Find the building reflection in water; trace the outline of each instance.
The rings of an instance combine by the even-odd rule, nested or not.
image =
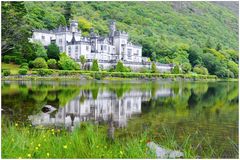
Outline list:
[[[87,91],[81,91],[79,95],[72,100],[67,103],[64,107],[60,107],[57,111],[52,113],[50,112],[44,113],[42,112],[36,115],[29,116],[33,126],[43,125],[44,126],[54,125],[58,127],[64,127],[71,131],[82,122],[87,121],[93,121],[98,124],[104,123],[108,123],[109,127],[108,133],[110,138],[114,139],[114,127],[121,128],[127,125],[127,120],[131,118],[132,116],[141,114],[141,103],[148,100],[153,97],[151,91],[144,91],[132,90],[126,93],[120,98],[112,92],[103,90],[98,93],[97,99],[94,98],[91,92]],[[164,88],[158,90],[154,93],[154,97],[163,97],[172,96],[173,94],[172,90]]]

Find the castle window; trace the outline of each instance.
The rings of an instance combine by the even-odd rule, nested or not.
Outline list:
[[[62,39],[59,39],[59,44],[62,44]]]
[[[45,36],[42,36],[43,41],[45,38]]]
[[[110,52],[110,46],[108,46],[108,52]]]
[[[86,51],[90,50],[89,49],[89,46],[86,46]]]
[[[75,51],[77,54],[78,50],[78,46],[75,46]]]
[[[101,45],[101,49],[103,52],[103,45]]]
[[[60,52],[64,51],[63,50],[63,47],[61,45],[59,48]]]
[[[132,49],[128,49],[127,52],[128,58],[130,59],[132,55]]]
[[[70,47],[69,45],[68,50],[69,56],[71,53],[71,45]]]
[[[137,50],[137,51],[137,55],[139,55],[140,57],[139,50]]]
[[[104,49],[106,52],[107,48],[107,47],[108,46],[104,45]]]

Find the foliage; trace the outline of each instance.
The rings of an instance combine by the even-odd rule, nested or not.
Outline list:
[[[195,67],[194,65],[193,72],[194,72],[198,74],[207,75],[208,75],[208,71],[207,68],[204,67],[200,65],[196,65]]]
[[[187,73],[190,72],[192,67],[191,68],[191,64],[185,62],[185,63],[182,64],[182,71],[183,73]]]
[[[58,65],[60,69],[65,70],[72,70],[79,69],[80,66],[72,59],[68,56],[67,57],[66,53],[61,53],[60,56],[60,60],[58,61]]]
[[[151,67],[151,72],[153,73],[157,73],[157,68],[155,63],[153,61]]]
[[[48,68],[48,66],[44,58],[39,58],[41,57],[37,58],[33,61],[33,64],[34,68]]]
[[[90,31],[90,28],[92,28],[92,24],[86,19],[83,17],[79,17],[78,19],[79,29],[81,29],[85,35]]]
[[[172,70],[172,73],[175,74],[179,74],[180,72],[179,66],[177,65],[176,64]]]
[[[18,73],[21,75],[26,75],[27,73],[27,69],[22,68],[20,69],[19,69]]]
[[[30,37],[31,33],[29,32],[31,29],[28,24],[25,18],[25,16],[27,13],[24,3],[25,2],[3,2],[1,6],[2,8],[2,22],[1,26],[2,32],[2,36],[1,49],[3,54],[4,54],[13,50],[20,47],[25,47],[20,45],[27,43],[28,43],[28,38]]]
[[[3,75],[5,76],[9,76],[11,74],[10,71],[11,70],[3,70]]]
[[[47,59],[47,51],[44,47],[41,42],[34,42],[33,45],[33,49],[35,53],[36,57],[41,57],[45,59]]]
[[[91,70],[94,71],[99,71],[98,61],[95,59],[93,61]]]
[[[59,47],[54,43],[50,43],[52,44],[48,45],[47,50],[47,55],[49,59],[52,59],[59,60],[59,53],[60,55]]]
[[[118,63],[117,63],[115,71],[118,72],[131,72],[131,68],[129,67],[125,67],[122,61],[118,61]]]
[[[86,63],[86,59],[84,55],[81,55],[80,58],[80,62],[82,66],[82,69],[84,69],[84,64]]]
[[[47,60],[48,68],[53,69],[57,69],[58,68],[57,63],[58,62],[54,59],[50,59],[48,61]]]

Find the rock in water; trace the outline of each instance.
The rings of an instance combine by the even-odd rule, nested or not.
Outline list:
[[[46,113],[50,113],[56,110],[56,108],[55,108],[50,105],[46,105],[42,108],[42,112]]]
[[[163,147],[159,146],[153,142],[149,142],[148,144],[147,142],[147,145],[150,149],[156,153],[158,159],[159,158],[183,158],[184,154],[182,152],[178,151],[171,150],[162,148]]]

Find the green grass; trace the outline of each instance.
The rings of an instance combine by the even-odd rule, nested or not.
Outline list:
[[[18,71],[20,67],[20,65],[13,64],[11,63],[7,64],[2,62],[1,67],[2,70],[10,70],[10,71],[12,75],[17,75],[18,73]]]
[[[149,133],[135,134],[128,133],[121,136],[116,132],[114,141],[110,141],[107,137],[107,130],[106,126],[97,126],[87,123],[82,123],[82,125],[78,127],[72,132],[68,132],[65,130],[61,130],[57,128],[45,128],[41,126],[36,129],[31,126],[20,126],[16,124],[8,126],[2,126],[2,158],[156,158],[154,153],[147,148],[147,142],[152,141],[160,145],[165,148],[176,150],[178,150],[184,153],[184,158],[222,158],[224,150],[220,145],[219,148],[213,148],[205,137],[201,137],[199,142],[199,136],[197,132],[190,135],[184,135],[183,140],[180,144],[176,139],[175,132],[163,127],[163,133],[156,138]],[[238,154],[238,145],[229,138],[229,142],[234,146],[233,152],[236,158]],[[198,144],[194,143],[198,138]]]
[[[105,127],[96,127],[92,125],[83,125],[83,127],[79,127],[71,133],[57,129],[32,129],[28,127],[11,126],[2,130],[2,158],[154,158],[155,156],[148,149],[146,145],[146,136],[144,135],[134,138],[133,137],[121,139],[116,138],[113,142],[109,141],[107,137],[107,133],[105,131]]]

